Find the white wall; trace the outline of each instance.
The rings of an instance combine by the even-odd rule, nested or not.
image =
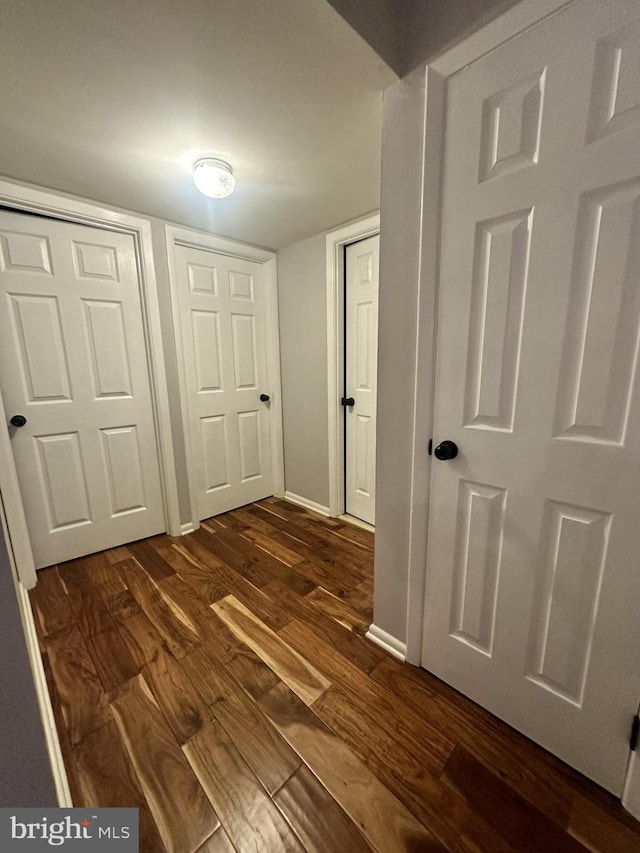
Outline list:
[[[278,251],[277,257],[283,412],[285,485],[287,491],[326,507],[329,503],[327,376],[326,269],[326,234],[322,233]]]

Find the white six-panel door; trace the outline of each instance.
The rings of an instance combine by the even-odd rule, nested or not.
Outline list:
[[[207,518],[273,494],[271,463],[269,402],[260,401],[260,394],[270,396],[267,380],[263,271],[260,263],[218,254],[209,251],[176,245],[175,256],[180,299],[192,451],[199,518]]]
[[[27,418],[24,427],[7,426],[10,434],[36,566],[41,567],[161,532],[165,527],[134,244],[132,237],[51,219],[0,210],[0,385],[8,418],[19,414]]]
[[[433,462],[422,664],[613,792],[621,792],[628,755],[628,736],[640,695],[640,401],[637,366],[640,325],[640,7],[637,2],[583,0],[484,57],[450,80],[447,101],[434,445],[451,439],[460,447],[457,459]]]
[[[346,246],[345,307],[346,311],[345,334],[345,394],[355,400],[354,406],[346,406],[345,423],[345,509],[346,513],[375,525],[375,490],[377,347],[379,262],[379,234]]]

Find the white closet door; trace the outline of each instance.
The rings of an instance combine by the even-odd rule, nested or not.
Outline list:
[[[345,425],[346,473],[345,512],[371,524],[375,524],[376,423],[377,348],[379,263],[379,234],[346,247],[346,312],[345,335],[346,396],[354,398],[354,405],[346,406]]]
[[[37,568],[159,533],[165,526],[135,250],[132,237],[70,223],[0,210],[0,382],[7,417],[25,416],[25,426],[8,426]]]
[[[267,377],[263,275],[262,264],[177,245],[175,251],[180,297],[192,450],[195,467],[191,474],[196,486],[199,518],[206,518],[271,495],[272,487],[269,401],[260,400],[260,395],[269,396]]]
[[[628,737],[640,696],[640,399],[637,367],[640,326],[640,13],[638,2],[582,0],[485,56],[451,79],[448,90],[434,444],[451,439],[460,449],[455,459],[433,461],[423,653],[424,666],[616,794],[620,794],[629,754]]]

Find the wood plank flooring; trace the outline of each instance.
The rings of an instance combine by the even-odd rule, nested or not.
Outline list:
[[[137,806],[140,810],[141,850],[150,853],[273,853],[304,850],[325,853],[428,851],[640,851],[640,827],[611,796],[429,674],[391,658],[363,637],[372,617],[373,535],[340,521],[326,519],[284,501],[272,498],[206,521],[198,531],[179,539],[160,536],[40,571],[31,599],[74,803],[87,806]]]

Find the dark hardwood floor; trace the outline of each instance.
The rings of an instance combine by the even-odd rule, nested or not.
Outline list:
[[[372,618],[373,536],[367,532],[336,520],[325,519],[279,499],[269,499],[208,521],[198,531],[179,539],[160,536],[40,571],[32,602],[74,804],[90,806],[136,806],[140,808],[141,851],[189,853],[308,851],[339,853],[414,851],[640,851],[640,827],[611,796],[429,674],[394,659],[362,637]]]

